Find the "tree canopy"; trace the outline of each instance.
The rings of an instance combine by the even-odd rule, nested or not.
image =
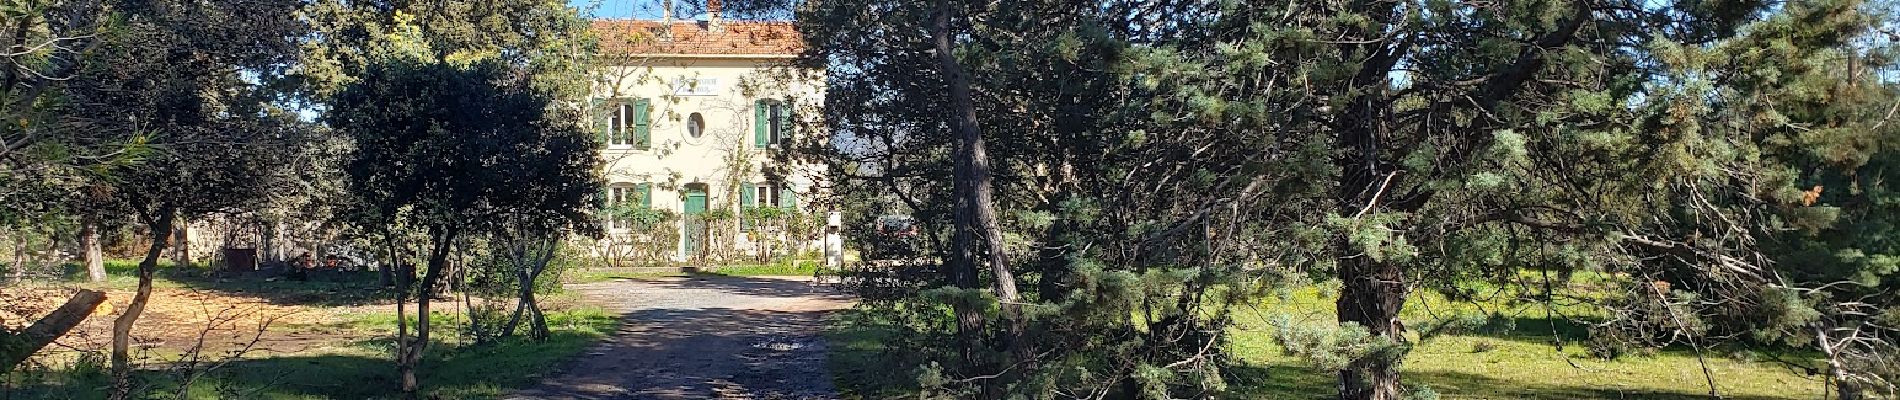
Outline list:
[[[923,279],[879,303],[900,326],[921,327],[905,361],[926,370],[912,384],[961,394],[1135,398],[1200,397],[1227,387],[1220,354],[1229,313],[1285,285],[1314,280],[1339,283],[1337,338],[1355,338],[1329,348],[1302,347],[1310,358],[1341,360],[1340,398],[1391,399],[1429,391],[1400,384],[1397,365],[1416,339],[1449,328],[1448,321],[1403,321],[1406,300],[1422,289],[1462,300],[1487,295],[1468,284],[1487,281],[1526,302],[1588,301],[1605,309],[1596,344],[1758,344],[1769,336],[1810,351],[1838,347],[1816,335],[1852,333],[1855,350],[1835,366],[1842,391],[1891,381],[1880,359],[1891,353],[1891,277],[1884,220],[1876,214],[1893,106],[1889,43],[1877,39],[1894,19],[1877,4],[1841,1],[1773,5],[1761,2],[1636,2],[1594,0],[1487,3],[1442,2],[1022,1],[979,4],[855,1],[808,3],[799,15],[810,47],[806,65],[827,67],[831,86],[825,114],[835,138],[806,146],[841,176],[842,195],[885,199],[931,226],[933,252],[950,261],[963,239],[950,222],[963,188],[953,187],[955,72],[934,60],[933,19],[948,16],[956,33],[950,52],[969,73],[975,108],[997,172],[997,202],[1009,242],[980,249],[1010,254],[1007,271],[1031,287],[1021,300],[1036,354],[932,352],[941,340],[1002,352],[1009,328],[993,324],[975,336],[931,337],[927,327],[952,325],[935,307],[1007,308],[981,286]],[[1614,288],[1579,292],[1573,276],[1605,276]]]

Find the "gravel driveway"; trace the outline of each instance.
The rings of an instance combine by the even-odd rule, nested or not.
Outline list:
[[[515,394],[507,399],[767,399],[808,400],[837,398],[831,375],[825,368],[826,347],[821,335],[824,313],[850,306],[849,299],[826,288],[812,286],[808,279],[782,278],[706,277],[615,281],[567,286],[589,300],[624,315],[625,323],[616,334],[535,387]]]

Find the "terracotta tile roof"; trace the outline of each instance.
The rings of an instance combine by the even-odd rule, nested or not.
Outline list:
[[[796,55],[804,49],[802,39],[791,23],[782,21],[724,21],[722,31],[711,31],[704,21],[686,21],[673,23],[670,28],[672,35],[670,41],[660,37],[662,22],[642,20],[594,20],[590,27],[598,34],[602,51],[607,54],[634,55],[651,54],[720,55],[768,55],[775,56]]]

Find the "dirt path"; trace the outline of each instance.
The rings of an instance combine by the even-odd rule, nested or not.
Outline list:
[[[582,292],[585,298],[624,315],[626,325],[615,335],[537,386],[507,399],[757,399],[812,400],[837,398],[830,373],[825,369],[826,346],[820,334],[825,313],[849,306],[849,299],[799,279],[711,277],[707,278],[671,278],[570,285],[568,289]]]

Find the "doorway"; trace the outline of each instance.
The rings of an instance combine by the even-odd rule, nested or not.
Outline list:
[[[688,183],[683,192],[683,207],[682,211],[684,224],[682,238],[682,257],[689,260],[704,259],[709,231],[709,225],[704,217],[708,207],[708,196],[707,185],[703,183]]]

